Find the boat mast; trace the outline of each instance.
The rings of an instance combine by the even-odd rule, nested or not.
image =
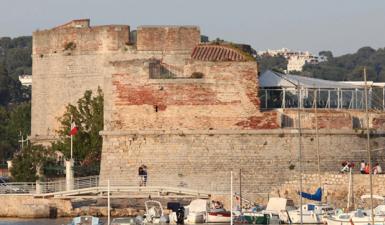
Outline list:
[[[233,172],[231,169],[230,180],[231,178],[230,183],[231,187],[230,188],[230,211],[231,215],[230,219],[231,217],[230,225],[233,225]]]
[[[242,216],[242,169],[240,169],[239,172],[239,176],[240,182],[239,180],[240,188],[239,186],[240,192],[239,196],[240,198],[240,212]]]
[[[367,83],[367,80],[366,67],[364,67],[364,72],[365,92],[365,107],[366,121],[367,137],[367,141],[366,148],[368,157],[369,171],[370,191],[371,210],[372,224],[373,225],[374,225],[374,219],[373,200],[373,196],[372,177],[372,166],[371,159],[370,140],[370,135],[369,122],[368,103]]]
[[[302,187],[302,141],[301,122],[301,117],[302,101],[302,97],[300,85],[298,80],[298,84],[297,87],[299,95],[298,96],[298,106],[299,106],[297,111],[298,121],[298,141],[299,155],[298,153],[299,161],[299,173],[300,173],[299,177],[300,187],[300,224],[302,225],[303,223],[303,213],[302,206],[303,202],[302,195],[303,188]]]
[[[319,187],[321,187],[321,177],[320,172],[321,174],[320,167],[320,161],[319,144],[319,136],[318,127],[318,123],[317,106],[318,108],[317,101],[317,97],[318,93],[316,88],[315,95],[315,109],[314,107],[315,115],[315,123],[316,137],[317,147],[316,149],[317,155],[318,179]],[[321,200],[322,202],[322,199]]]
[[[110,217],[110,210],[111,212],[110,203],[110,181],[108,178],[108,190],[107,192],[108,196],[107,200],[108,204],[108,225],[110,225],[110,220],[111,222]]]

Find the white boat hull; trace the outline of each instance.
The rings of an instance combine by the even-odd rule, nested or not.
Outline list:
[[[230,215],[226,215],[218,214],[213,215],[209,213],[208,212],[206,222],[209,223],[230,223],[231,219],[231,216]]]
[[[313,223],[311,224],[317,223],[321,223],[321,221],[318,216],[317,214],[310,212],[304,212],[302,215],[302,222],[305,223]],[[301,217],[300,212],[296,211],[289,211],[289,215],[290,217],[291,223],[300,223],[301,221]]]
[[[327,225],[368,225],[372,224],[371,218],[369,217],[363,217],[348,219],[338,219],[330,217],[331,218],[327,218],[326,221]],[[385,223],[384,218],[375,218],[374,224],[377,225],[385,225]]]

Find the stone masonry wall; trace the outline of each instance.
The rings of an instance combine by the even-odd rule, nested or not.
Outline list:
[[[120,25],[100,26],[93,27],[89,26],[89,20],[75,20],[61,26],[56,27],[52,29],[34,32],[33,37],[33,68],[31,138],[35,143],[49,144],[49,142],[55,139],[56,131],[59,127],[57,119],[63,114],[66,105],[70,103],[75,104],[78,99],[83,96],[84,92],[88,90],[96,91],[99,86],[104,92],[104,76],[112,74],[110,62],[120,60],[147,59],[157,59],[169,65],[183,68],[190,55],[193,48],[174,51],[157,51],[154,49],[147,51],[137,51],[136,46],[131,46],[129,38],[129,27]]]
[[[344,172],[344,174],[333,172],[328,172],[326,173],[321,173],[321,181],[324,194],[322,200],[336,207],[345,208],[347,207],[349,184],[349,174]],[[357,207],[368,207],[370,203],[370,200],[362,201],[360,197],[366,194],[370,194],[369,175],[361,174],[358,173],[359,168],[355,168],[352,178],[354,199],[350,199],[351,205],[353,204]],[[270,196],[279,196],[292,199],[295,203],[299,204],[299,196],[297,192],[299,189],[299,175],[294,175],[291,180],[286,182],[282,185],[272,190]],[[310,193],[314,193],[319,186],[319,178],[318,173],[313,174],[309,173],[303,175],[303,191]],[[384,196],[385,192],[385,174],[373,175],[373,194],[376,195]],[[375,204],[382,203],[375,200]],[[303,202],[309,202],[305,198]]]
[[[229,178],[230,170],[235,171],[235,183],[239,182],[238,170],[242,168],[242,186],[243,194],[249,198],[266,197],[266,194],[288,181],[293,180],[298,173],[298,137],[295,130],[278,129],[278,130],[241,131],[219,130],[203,130],[171,132],[152,131],[140,132],[106,131],[102,133],[104,138],[101,171],[101,182],[105,183],[108,178],[115,182],[121,182],[134,185],[138,185],[138,167],[145,164],[148,168],[148,185],[177,186],[206,190],[223,191],[229,191]],[[327,131],[320,134],[320,149],[321,171],[334,173],[338,172],[343,161],[349,160],[357,163],[366,158],[365,145],[365,137],[353,132]],[[309,130],[303,135],[303,168],[306,173],[317,173],[317,161],[315,133]],[[383,145],[385,138],[376,136],[372,141],[372,146]],[[377,153],[373,158],[383,164],[384,160],[383,154]]]
[[[137,30],[137,49],[140,51],[164,51],[187,50],[192,50],[196,45],[200,43],[200,31],[198,27],[194,26],[140,26]]]

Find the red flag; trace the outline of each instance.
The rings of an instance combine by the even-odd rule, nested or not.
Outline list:
[[[77,134],[78,130],[78,129],[75,124],[74,121],[71,125],[71,130],[69,134],[71,136],[73,136]]]

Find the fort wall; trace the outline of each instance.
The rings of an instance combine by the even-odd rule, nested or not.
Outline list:
[[[200,43],[200,31],[198,27],[194,26],[140,26],[137,30],[137,43],[136,43],[138,51],[164,51],[187,50],[192,50],[196,45]]]
[[[242,168],[242,188],[244,196],[251,198],[260,197],[278,189],[287,182],[294,181],[299,173],[298,146],[298,135],[297,130],[287,129],[277,129],[273,130],[246,130],[242,131],[222,130],[166,131],[104,131],[102,134],[104,138],[101,171],[101,183],[108,179],[134,185],[138,185],[138,167],[145,164],[148,169],[148,185],[179,186],[203,190],[224,191],[229,191],[230,171],[235,171],[235,184],[239,181],[238,172]],[[354,131],[328,130],[322,130],[319,135],[320,141],[320,161],[321,171],[337,174],[341,167],[341,162],[346,160],[355,161],[357,166],[361,160],[366,158],[365,144],[366,136]],[[304,130],[302,141],[303,155],[303,172],[308,173],[317,173],[318,169],[317,160],[317,143],[314,130]],[[384,145],[385,138],[378,136],[372,138],[372,147],[377,148]],[[382,162],[384,158],[383,153],[376,151],[373,158]]]
[[[98,87],[104,89],[104,77],[112,73],[109,69],[110,62],[119,60],[148,59],[157,59],[168,65],[172,65],[178,67],[183,67],[190,55],[192,50],[185,47],[180,50],[176,48],[172,51],[162,51],[154,49],[145,51],[138,51],[135,45],[131,45],[129,37],[130,30],[129,26],[118,25],[100,26],[93,27],[89,25],[89,20],[75,20],[66,24],[47,30],[37,31],[33,33],[33,74],[32,97],[32,118],[31,139],[36,143],[49,144],[49,142],[55,139],[56,131],[59,128],[58,119],[63,113],[67,104],[76,104],[77,99],[81,98],[86,90],[96,91]],[[141,42],[142,36],[146,37],[146,31],[142,31],[137,40]],[[179,41],[183,39],[174,36]],[[168,28],[162,27],[162,31]],[[149,39],[146,44],[150,44]],[[174,27],[171,29],[178,29]]]
[[[150,130],[217,129],[241,129],[278,128],[277,116],[273,117],[274,113],[260,113],[259,108],[259,100],[257,94],[258,87],[256,62],[223,62],[219,63],[207,62],[194,62],[184,73],[192,74],[199,71],[203,77],[199,78],[152,79],[149,67],[152,61],[138,60],[113,62],[113,73],[110,79],[106,80],[106,93],[105,130]]]
[[[218,191],[229,191],[229,171],[242,169],[243,190],[246,196],[255,197],[293,180],[298,172],[298,147],[297,110],[261,111],[258,93],[258,65],[230,46],[208,45],[197,47],[200,36],[198,27],[139,27],[136,44],[130,43],[128,26],[115,25],[91,27],[88,20],[77,20],[52,29],[35,32],[33,36],[32,132],[32,139],[38,143],[48,143],[55,139],[55,131],[58,127],[57,118],[62,115],[67,104],[76,102],[86,90],[96,90],[98,86],[102,88],[105,96],[103,142],[101,169],[101,184],[106,183],[107,179],[126,184],[138,184],[138,166],[147,165],[149,175],[148,185],[178,186]],[[320,111],[317,116],[320,133],[320,151],[322,172],[337,172],[342,161],[348,160],[358,162],[366,158],[365,147],[365,118],[363,112],[351,111]],[[302,110],[304,172],[313,173],[317,170],[317,147],[315,137],[315,113]],[[382,114],[371,113],[369,125],[372,129],[372,148],[378,148],[384,145],[384,119]],[[384,161],[383,151],[375,151],[373,160]]]

